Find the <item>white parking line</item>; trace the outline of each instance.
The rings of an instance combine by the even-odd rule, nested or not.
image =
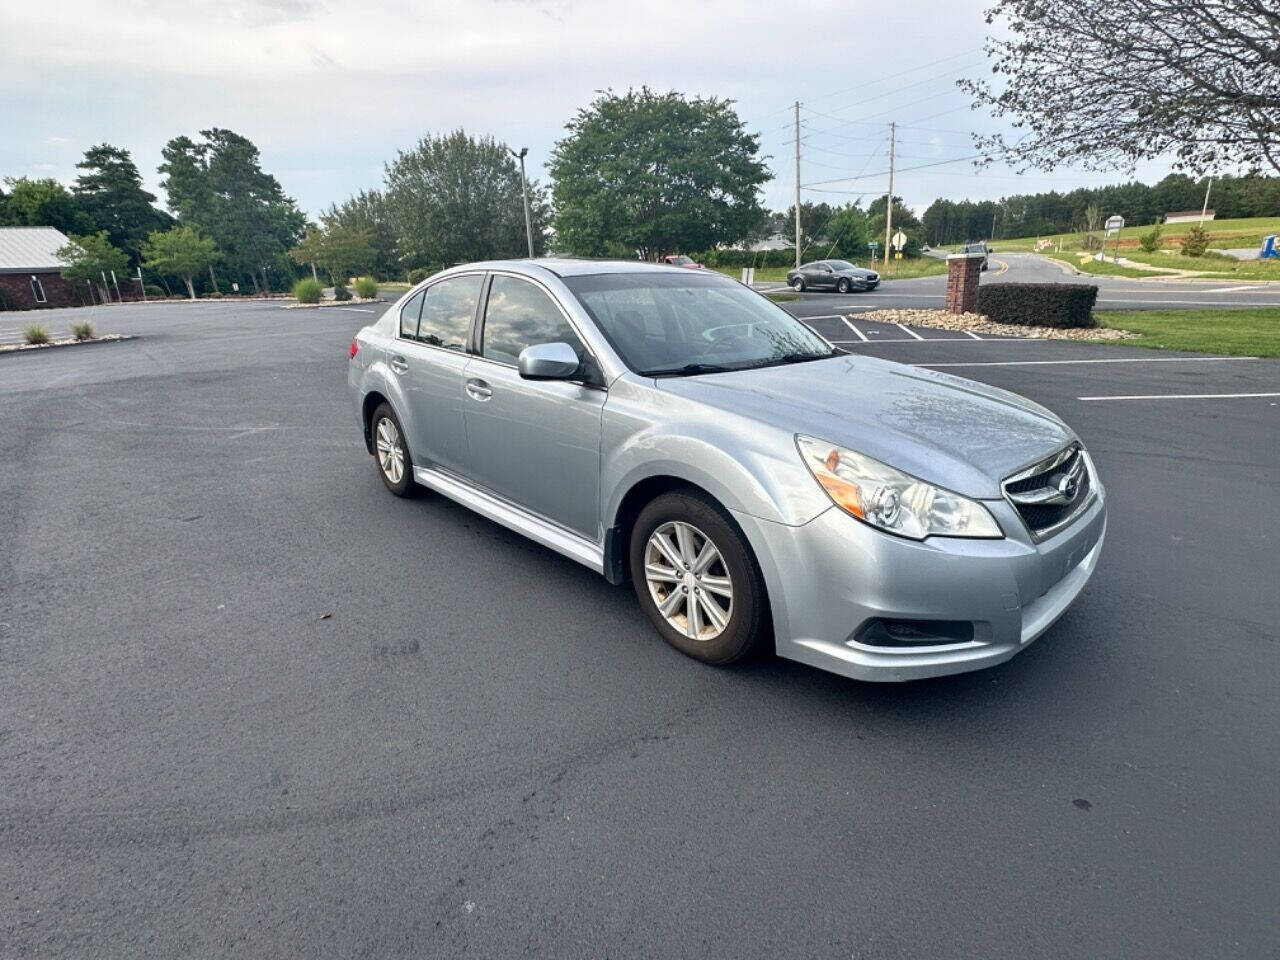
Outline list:
[[[1225,356],[1221,357],[1177,357],[1173,358],[1161,357],[1105,358],[1057,360],[1001,361],[967,362],[948,362],[916,364],[916,366],[933,367],[977,367],[1000,366],[1049,365],[1094,364],[1103,363],[1200,362],[1220,362],[1256,360],[1261,358],[1250,356]]]
[[[894,325],[911,337],[917,340],[924,340],[924,338],[909,329],[899,322]]]
[[[850,330],[855,333],[862,342],[869,342],[868,338],[864,335],[860,329],[856,326],[846,317],[841,317]]]
[[[1122,401],[1145,400],[1194,400],[1217,399],[1255,398],[1280,397],[1280,392],[1264,393],[1206,394],[1181,394],[1089,396],[1076,397],[1082,401]]]
[[[966,335],[974,340],[982,340],[983,338],[974,333],[970,331],[964,331]]]

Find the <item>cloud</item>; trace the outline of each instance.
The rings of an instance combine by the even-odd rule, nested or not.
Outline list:
[[[47,145],[62,145],[71,142],[69,138],[61,136],[46,136],[42,142]]]
[[[967,130],[991,122],[971,110],[953,82],[969,64],[980,62],[986,0],[958,0],[942,9],[936,0],[903,0],[874,10],[842,0],[807,0],[803,20],[823,26],[797,34],[784,7],[731,0],[466,0],[373,0],[356,5],[323,0],[132,0],[125,15],[108,0],[50,0],[45,4],[11,4],[0,39],[0,115],[5,116],[5,136],[0,139],[0,174],[18,175],[46,159],[36,148],[106,142],[130,149],[151,190],[165,141],[216,125],[236,129],[260,146],[266,166],[311,213],[379,181],[384,162],[425,134],[463,128],[531,149],[531,176],[546,178],[540,169],[569,118],[601,89],[640,86],[733,98],[778,178],[764,193],[769,206],[786,207],[794,190],[791,102],[805,102],[807,181],[879,172],[890,119],[921,128],[902,130],[900,154],[936,160],[972,152]],[[956,174],[963,165],[903,175],[896,185],[910,203],[926,202],[956,189],[996,196],[1025,186]],[[885,189],[878,178],[831,185],[857,193]],[[813,192],[809,199],[843,202],[853,194]],[[44,134],[52,127],[64,133],[58,143]]]

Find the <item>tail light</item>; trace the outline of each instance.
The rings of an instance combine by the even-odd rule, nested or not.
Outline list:
[[[349,350],[349,359],[354,359],[357,355],[359,349],[358,340],[353,337]]]

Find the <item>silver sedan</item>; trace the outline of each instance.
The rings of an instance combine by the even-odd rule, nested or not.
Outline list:
[[[387,489],[401,497],[429,488],[622,584],[630,579],[643,610],[670,645],[707,663],[728,664],[769,643],[780,655],[862,680],[905,680],[977,669],[1010,659],[1048,628],[1077,596],[1096,567],[1105,529],[1105,493],[1084,444],[1056,415],[1021,396],[960,378],[841,352],[767,299],[718,274],[641,263],[540,260],[478,263],[449,269],[413,289],[352,342],[348,377],[362,434]]]

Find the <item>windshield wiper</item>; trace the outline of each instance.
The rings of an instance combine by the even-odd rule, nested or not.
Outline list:
[[[654,377],[687,376],[712,373],[728,372],[737,368],[717,364],[697,363],[690,363],[681,367],[665,369],[643,371],[644,376]]]
[[[840,354],[834,350],[830,353],[819,354],[799,353],[791,353],[765,359],[753,365],[755,367],[765,367],[775,365],[799,363],[831,358]]]

